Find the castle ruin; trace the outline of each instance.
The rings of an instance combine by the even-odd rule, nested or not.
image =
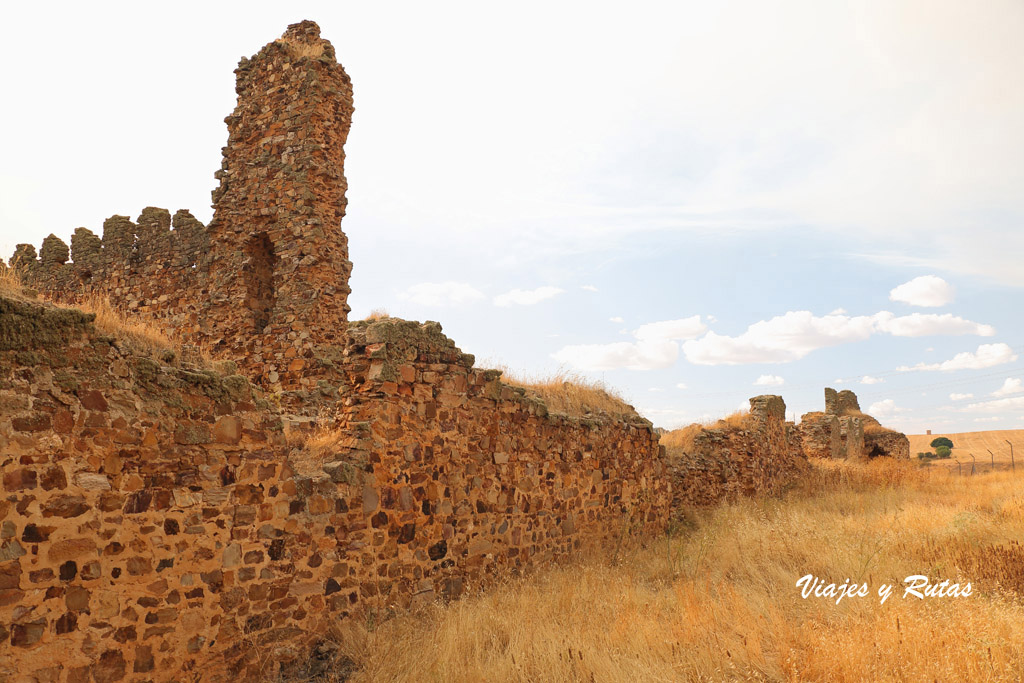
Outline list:
[[[857,397],[853,391],[825,388],[825,411],[804,413],[798,427],[805,452],[809,457],[860,460],[883,456],[909,458],[910,448],[908,439],[904,434],[884,428],[875,418],[862,412]]]
[[[115,215],[104,222],[102,236],[78,227],[67,244],[51,234],[38,249],[21,243],[10,260],[30,288],[64,305],[98,294],[138,319],[152,321],[217,359],[212,366],[184,358],[148,356],[95,328],[92,315],[24,295],[0,296],[0,680],[88,683],[94,681],[264,680],[281,674],[306,674],[309,649],[336,621],[372,609],[382,613],[451,598],[500,575],[538,567],[592,545],[619,545],[625,535],[662,532],[673,508],[777,489],[805,470],[804,447],[850,455],[889,443],[870,439],[856,405],[840,395],[819,432],[787,423],[781,397],[752,398],[750,421],[738,432],[707,430],[690,459],[668,462],[651,423],[635,413],[560,415],[525,389],[502,382],[500,371],[479,369],[435,324],[391,319],[348,322],[350,261],[341,222],[346,210],[344,148],[353,113],[352,84],[313,21],[297,23],[236,69],[238,102],[230,117],[211,224],[205,227],[188,212],[145,207],[136,220]]]
[[[205,227],[188,212],[145,208],[135,221],[116,215],[104,222],[102,237],[79,227],[68,245],[51,234],[39,250],[20,244],[10,261],[45,299],[71,305],[98,294],[137,319],[152,321],[217,360],[211,365],[171,353],[155,358],[95,329],[92,315],[38,300],[31,292],[0,298],[0,679],[82,683],[96,681],[262,680],[280,674],[304,674],[310,647],[337,620],[370,610],[384,612],[451,598],[502,575],[549,563],[592,544],[619,544],[625,534],[654,532],[668,523],[669,487],[653,426],[629,408],[622,414],[553,415],[541,399],[501,381],[501,372],[481,369],[433,324],[389,319],[348,323],[350,265],[341,221],[345,211],[344,147],[353,111],[351,82],[314,22],[297,23],[236,69],[238,102],[230,117],[211,224]]]
[[[55,301],[73,304],[89,294],[99,294],[133,315],[159,322],[178,337],[210,351],[217,358],[230,358],[261,386],[284,391],[313,388],[323,375],[316,360],[318,346],[345,344],[351,264],[341,222],[347,205],[343,155],[353,112],[352,86],[329,41],[321,39],[315,22],[296,24],[250,59],[243,58],[236,70],[237,108],[225,119],[229,135],[213,196],[214,217],[205,227],[188,212],[146,207],[134,222],[122,215],[105,220],[101,238],[86,228],[75,229],[70,248],[53,233],[44,240],[37,257],[34,246],[20,243],[9,263],[22,269],[27,283]]]

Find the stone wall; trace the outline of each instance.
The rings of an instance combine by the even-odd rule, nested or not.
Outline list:
[[[799,435],[790,423],[785,422],[785,403],[780,396],[767,395],[750,398],[750,413],[743,425],[704,429],[696,435],[691,446],[669,451],[667,459],[672,483],[673,508],[697,505],[708,505],[742,496],[776,491],[790,484],[809,467],[802,448]]]
[[[318,385],[317,421],[283,412],[228,362],[211,369],[164,366],[91,329],[88,314],[0,297],[0,680],[65,682],[265,679],[279,666],[300,668],[311,643],[335,620],[368,608],[396,609],[452,595],[503,572],[536,567],[591,543],[616,543],[626,534],[665,528],[670,496],[655,433],[643,418],[621,421],[594,414],[580,418],[549,414],[544,403],[500,381],[499,372],[476,369],[436,325],[391,320],[353,324],[350,335],[321,366],[333,379]]]

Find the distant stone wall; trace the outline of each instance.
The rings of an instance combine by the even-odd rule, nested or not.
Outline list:
[[[436,325],[390,320],[352,326],[351,340],[324,364],[334,377],[319,386],[319,426],[336,430],[336,438],[318,451],[302,444],[314,422],[285,413],[226,362],[215,371],[162,365],[92,331],[88,315],[0,297],[0,680],[94,681],[267,680],[278,668],[299,671],[310,645],[335,620],[371,607],[391,610],[457,594],[502,572],[537,567],[588,544],[614,544],[625,535],[664,529],[671,496],[655,433],[645,420],[621,421],[598,415],[577,418],[548,414],[545,404],[500,381],[497,371],[477,370]]]
[[[909,441],[905,435],[882,427],[876,419],[862,412],[856,394],[849,390],[837,391],[825,387],[825,412],[812,412],[804,414],[797,428],[800,432],[805,453],[809,457],[859,460],[880,456],[909,457]]]
[[[776,491],[790,484],[809,468],[798,435],[790,423],[785,422],[785,403],[780,396],[767,395],[750,398],[751,411],[743,427],[707,428],[697,435],[691,447],[671,450],[667,457],[672,484],[673,507],[709,505],[743,496]]]
[[[869,431],[865,435],[865,455],[870,458],[884,456],[906,459],[910,459],[910,443],[905,434],[891,430],[876,430]]]

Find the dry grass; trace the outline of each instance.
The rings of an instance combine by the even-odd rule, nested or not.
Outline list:
[[[528,393],[543,400],[551,413],[559,413],[579,417],[589,414],[597,415],[604,414],[615,417],[636,418],[637,412],[621,396],[602,382],[589,379],[581,375],[561,370],[550,375],[532,377],[510,373],[507,368],[498,367],[502,372],[502,380],[508,384],[526,389]]]
[[[894,432],[894,430],[885,427],[877,423],[869,422],[864,425],[864,435],[876,435],[890,433]]]
[[[878,681],[1016,681],[1024,669],[1024,554],[1014,540],[1024,537],[1024,488],[1006,472],[959,478],[881,459],[866,465],[826,463],[804,485],[783,499],[746,500],[696,514],[686,532],[629,552],[617,565],[598,557],[505,583],[489,592],[377,624],[348,619],[336,636],[342,655],[358,665],[351,681],[653,681],[781,680]],[[959,598],[903,598],[903,579],[913,574],[972,582],[973,595]],[[867,582],[870,595],[845,599],[801,598],[795,581],[809,572],[830,582]],[[897,587],[883,605],[876,593],[883,582]]]
[[[285,45],[291,54],[297,58],[309,57],[312,58],[319,58],[323,53],[324,47],[322,42],[318,42],[313,44],[298,42],[283,38],[276,41]]]
[[[158,355],[166,351],[179,351],[179,344],[164,332],[157,324],[127,315],[113,306],[107,297],[96,294],[88,294],[75,307],[85,312],[95,314],[94,326],[101,332],[127,341],[143,351],[151,354]]]
[[[387,319],[391,317],[389,313],[385,309],[381,308],[376,308],[371,310],[369,314],[363,320],[370,321],[375,321],[380,320]]]
[[[351,431],[341,428],[334,417],[325,413],[321,413],[312,429],[303,431],[297,431],[289,436],[289,445],[301,448],[306,454],[317,462],[321,462],[326,457],[335,453],[346,439],[352,439]]]
[[[0,294],[19,297],[24,296],[24,287],[21,275],[17,267],[9,267],[5,265],[0,260]]]
[[[692,447],[696,437],[708,427],[700,423],[694,423],[685,427],[668,432],[660,437],[660,444],[668,448],[687,450]]]
[[[740,410],[719,419],[695,423],[679,429],[671,431],[661,436],[660,443],[668,448],[687,450],[693,446],[694,440],[700,433],[707,429],[740,429],[744,428],[749,417],[749,411]]]
[[[167,359],[170,352],[175,358],[187,358],[191,363],[210,367],[213,361],[208,352],[193,345],[186,345],[166,333],[159,324],[126,314],[113,306],[108,297],[92,292],[72,306],[50,301],[52,305],[76,308],[84,312],[95,314],[94,327],[101,332],[127,342],[141,353]],[[27,295],[35,297],[35,293],[28,291],[17,268],[3,267],[0,271],[0,294],[22,298]]]

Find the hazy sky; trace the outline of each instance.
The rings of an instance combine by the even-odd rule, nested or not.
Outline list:
[[[99,232],[104,218],[152,206],[189,209],[206,223],[234,96],[234,67],[297,20],[315,19],[353,80],[356,106],[347,158],[353,318],[380,307],[407,319],[438,320],[464,351],[533,375],[565,368],[607,381],[659,426],[671,427],[731,412],[758,393],[781,393],[792,415],[823,408],[822,387],[851,388],[884,423],[912,432],[1024,427],[1024,267],[1024,5],[1018,0],[886,2],[755,2],[279,3],[5,3],[0,10],[5,91],[0,127],[7,134],[0,176],[0,251],[7,258],[19,242],[39,243],[51,231],[66,240],[78,225]]]

